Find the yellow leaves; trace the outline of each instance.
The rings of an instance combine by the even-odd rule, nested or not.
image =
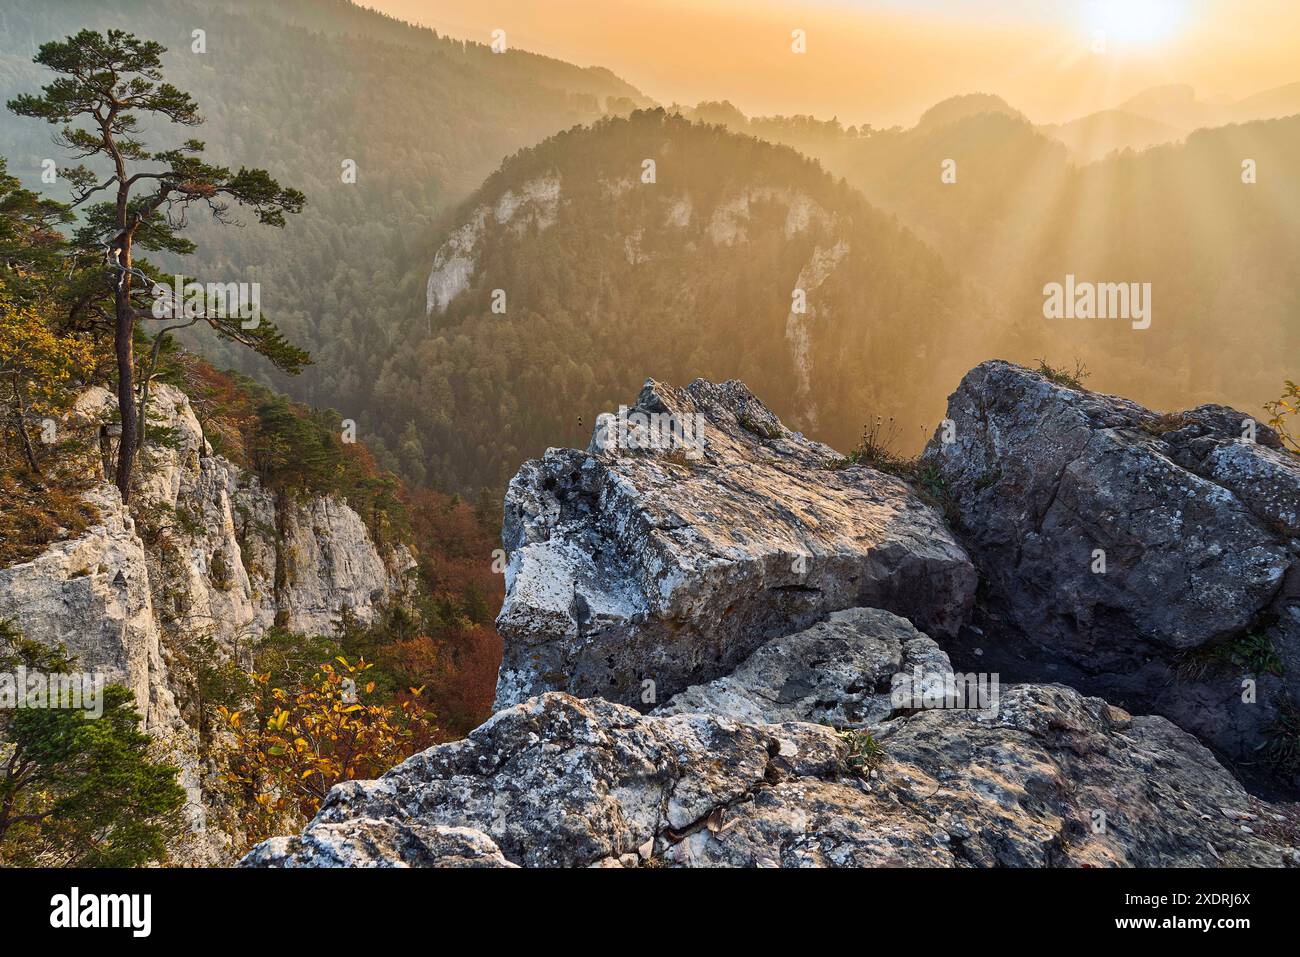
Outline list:
[[[95,366],[94,349],[91,343],[74,335],[63,335],[55,332],[44,316],[31,306],[16,306],[5,289],[0,284],[0,374],[17,375],[24,383],[24,390],[34,411],[58,411],[69,404],[76,378]]]
[[[1278,399],[1264,404],[1264,408],[1272,415],[1267,424],[1277,432],[1284,446],[1293,453],[1300,454],[1300,437],[1292,432],[1287,418],[1300,414],[1300,387],[1293,381],[1287,379],[1285,393]]]
[[[408,700],[399,705],[369,704],[357,699],[376,692],[376,681],[359,682],[343,676],[360,674],[374,666],[362,660],[351,662],[341,656],[332,663],[323,663],[311,679],[294,688],[270,688],[267,681],[257,682],[264,691],[252,712],[258,719],[240,723],[239,712],[220,712],[235,735],[220,757],[234,787],[232,794],[250,841],[297,829],[316,812],[331,787],[342,780],[375,778],[411,754],[421,741],[428,741],[435,731],[428,711]],[[411,689],[413,695],[424,689]]]
[[[355,665],[350,663],[344,656],[336,656],[335,661],[339,662],[346,671],[350,674],[357,674],[372,669],[375,664],[366,662],[364,658],[359,659]],[[332,673],[332,667],[327,664],[322,666],[322,670]]]

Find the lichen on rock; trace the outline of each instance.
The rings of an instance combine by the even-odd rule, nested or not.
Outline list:
[[[810,625],[840,609],[872,605],[906,616],[931,635],[954,635],[971,608],[976,580],[972,565],[939,516],[901,480],[866,467],[842,468],[839,454],[788,429],[739,382],[713,384],[699,379],[684,390],[649,381],[628,416],[700,417],[703,443],[694,460],[673,449],[624,447],[632,443],[594,443],[587,451],[553,449],[522,466],[507,490],[503,539],[508,552],[507,595],[496,625],[506,641],[496,703],[502,708],[545,690],[565,690],[580,696],[598,695],[644,708],[647,680],[659,699],[729,672],[764,641]]]

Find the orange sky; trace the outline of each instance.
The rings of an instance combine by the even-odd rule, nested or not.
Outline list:
[[[1205,100],[1232,99],[1300,80],[1300,2],[1293,0],[795,0],[364,0],[364,4],[458,37],[487,41],[494,27],[506,30],[509,44],[585,65],[605,65],[659,101],[693,104],[702,99],[729,99],[747,113],[807,113],[876,125],[909,124],[927,107],[949,95],[975,91],[997,93],[1038,122],[1059,121],[1114,105],[1141,89],[1161,83],[1191,83]],[[807,31],[807,54],[792,54],[790,34],[795,27]],[[1099,28],[1108,36],[1104,55],[1090,49]]]

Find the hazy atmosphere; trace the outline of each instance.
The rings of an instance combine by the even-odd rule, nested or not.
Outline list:
[[[1115,106],[1147,87],[1185,82],[1210,103],[1235,99],[1295,81],[1295,39],[1300,29],[1300,8],[1287,0],[906,0],[559,0],[542,4],[522,4],[506,0],[378,0],[368,6],[462,39],[488,43],[492,29],[504,29],[513,45],[585,65],[606,66],[663,103],[728,99],[747,113],[810,113],[850,124],[911,125],[928,106],[950,95],[976,91],[1000,94],[1037,122],[1059,122]],[[790,31],[802,28],[808,35],[808,56],[796,60],[789,55]],[[1108,40],[1108,56],[1094,52],[1099,32]]]
[[[1245,930],[1290,922],[1277,874],[1300,874],[1300,4],[1275,0],[747,0],[0,0],[0,877],[23,868],[14,913],[54,930],[111,927],[183,942],[206,933],[357,928],[371,947],[398,916],[457,899],[422,868],[562,869],[853,868],[874,871],[869,900],[900,926],[994,926],[1014,941],[1137,929]],[[348,884],[304,883],[300,868],[349,868]],[[1011,884],[1014,868],[1089,872]],[[918,884],[890,881],[902,867],[932,871]],[[514,883],[497,900],[545,899]],[[1208,883],[1170,875],[1215,869]]]

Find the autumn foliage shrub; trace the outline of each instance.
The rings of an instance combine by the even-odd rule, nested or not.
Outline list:
[[[408,689],[403,701],[383,705],[370,700],[376,689],[366,674],[375,666],[364,661],[353,663],[340,656],[294,688],[272,687],[268,673],[250,675],[254,687],[251,706],[241,709],[217,708],[227,733],[216,757],[226,780],[235,825],[250,844],[274,835],[297,830],[316,813],[331,787],[345,780],[375,778],[410,755],[432,744],[437,734],[432,717],[420,701],[421,688]]]
[[[423,635],[385,646],[380,652],[382,664],[391,672],[402,675],[426,687],[426,700],[435,703],[440,725],[446,739],[460,738],[482,722],[491,711],[502,648],[501,640],[495,629],[467,622],[447,628],[437,638]]]
[[[81,500],[80,493],[86,486],[81,450],[75,449],[64,422],[76,394],[79,373],[92,364],[93,348],[83,337],[61,334],[52,327],[42,309],[17,301],[0,277],[0,567],[31,559],[57,538],[80,532],[95,515]]]
[[[418,642],[395,644],[384,652],[385,663],[406,662],[406,683],[428,685],[428,698],[439,715],[444,734],[459,738],[490,716],[503,644],[494,626],[494,618],[504,599],[504,576],[493,569],[493,554],[499,547],[500,518],[498,501],[486,493],[475,506],[460,498],[422,489],[407,496],[422,586],[426,596],[424,614],[426,627]]]

